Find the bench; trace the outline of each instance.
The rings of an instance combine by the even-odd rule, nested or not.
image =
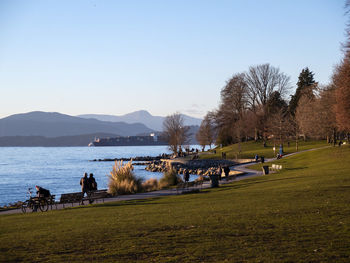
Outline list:
[[[72,204],[72,208],[73,207],[73,203],[77,203],[81,204],[83,199],[83,193],[81,192],[77,192],[73,193],[68,193],[62,194],[59,203],[62,204],[63,204],[63,209],[65,204],[70,203]]]
[[[282,169],[282,165],[280,165],[272,164],[271,168],[269,169],[276,171],[281,170]]]
[[[204,180],[195,180],[197,181],[187,182],[177,183],[176,188],[177,194],[185,192],[189,192],[195,190],[193,189],[198,187],[198,188],[202,189],[203,181]],[[191,188],[192,186],[192,190]]]
[[[55,202],[55,195],[50,195],[50,196],[46,198],[48,202],[48,206],[49,204],[51,206],[51,210],[52,210],[52,206],[55,205],[56,205],[56,210],[57,208],[57,206]]]
[[[97,203],[97,200],[102,199],[102,202],[104,202],[104,199],[112,196],[107,192],[107,189],[102,189],[104,190],[99,190],[88,192],[87,197],[83,198],[83,200],[81,201],[89,200],[90,204],[91,203],[96,200]]]

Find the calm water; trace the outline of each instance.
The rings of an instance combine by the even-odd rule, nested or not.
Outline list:
[[[0,206],[13,202],[26,199],[26,191],[28,187],[41,186],[50,190],[52,194],[56,194],[56,201],[62,193],[76,192],[81,191],[79,182],[84,172],[93,173],[98,185],[99,189],[107,188],[108,180],[107,176],[112,169],[114,162],[92,162],[91,160],[96,159],[130,157],[143,156],[156,156],[163,153],[169,153],[167,146],[130,146],[126,147],[0,147]],[[162,173],[151,173],[144,170],[145,166],[134,166],[136,175],[147,179],[152,177],[157,178],[161,177]]]

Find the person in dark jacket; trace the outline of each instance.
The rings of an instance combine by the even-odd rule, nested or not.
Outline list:
[[[80,183],[83,194],[88,193],[89,189],[89,185],[88,174],[86,173],[84,173],[84,176],[80,179]]]
[[[225,166],[223,170],[224,170],[226,180],[228,180],[230,170],[229,166]]]
[[[37,185],[35,186],[37,193],[36,191],[36,195],[38,198],[49,197],[51,196],[50,191]],[[33,208],[33,212],[37,212],[38,207],[38,203],[36,202],[35,201]]]
[[[189,171],[187,168],[184,172],[184,180],[186,183],[189,182],[190,174],[189,175]]]
[[[95,179],[96,178],[94,178],[92,173],[90,173],[88,181],[89,181],[89,191],[96,191],[97,189],[97,183]]]
[[[36,185],[35,187],[37,191],[36,194],[37,192],[37,197],[50,197],[51,193],[50,195],[50,191],[42,187]]]

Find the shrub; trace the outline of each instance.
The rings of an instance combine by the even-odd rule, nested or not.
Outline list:
[[[160,188],[164,188],[170,186],[176,185],[180,182],[182,182],[182,180],[177,174],[176,170],[171,167],[165,171],[162,178],[161,178],[159,183],[160,187]]]
[[[159,185],[158,180],[154,178],[151,178],[146,181],[142,183],[142,187],[144,191],[152,191],[157,190]]]
[[[110,172],[108,186],[108,193],[113,194],[111,195],[122,194],[129,194],[138,192],[142,189],[141,182],[142,184],[142,179],[135,176],[133,170],[132,161],[129,162],[124,165],[123,166],[123,161],[120,162],[116,161],[112,171]]]

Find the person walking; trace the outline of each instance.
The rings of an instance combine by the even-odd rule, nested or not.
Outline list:
[[[89,191],[89,185],[88,174],[86,173],[84,173],[84,175],[80,180],[81,189],[83,193],[83,196],[86,192],[86,195]]]
[[[184,180],[186,184],[187,187],[189,180],[190,176],[189,171],[188,169],[185,169],[184,174]]]
[[[229,176],[230,170],[229,166],[225,166],[224,168],[225,178],[227,182]]]
[[[88,180],[89,184],[89,191],[96,191],[97,189],[97,183],[93,175],[93,173],[90,173]]]

